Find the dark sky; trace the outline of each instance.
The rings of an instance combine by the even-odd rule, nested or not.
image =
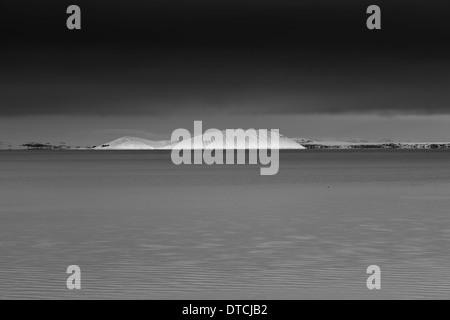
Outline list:
[[[450,114],[450,21],[447,0],[422,1],[412,0],[352,0],[333,1],[325,0],[227,0],[185,0],[119,1],[115,0],[37,1],[15,0],[1,3],[0,100],[0,117],[35,116],[114,116],[233,115],[306,115],[313,114],[336,115],[347,114],[412,115]],[[66,28],[66,8],[71,4],[80,5],[82,12],[82,30],[71,31]],[[369,31],[366,27],[366,9],[373,3],[382,8],[382,30]]]

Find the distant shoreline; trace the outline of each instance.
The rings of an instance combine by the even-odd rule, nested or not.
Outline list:
[[[279,149],[279,151],[295,151],[318,150],[446,150],[450,149],[450,143],[419,143],[415,144],[401,143],[390,143],[344,144],[341,145],[337,144],[302,144],[306,149],[301,150],[295,149]],[[63,149],[51,148],[12,148],[8,149],[6,148],[0,149],[0,151],[46,151],[50,152],[71,151],[94,151],[99,152],[129,151],[133,152],[138,151],[159,152],[171,152],[171,149],[95,149],[95,147],[89,148],[75,148],[67,147]],[[196,150],[195,148],[190,151]]]
[[[387,143],[349,143],[341,144],[337,143],[333,144],[321,143],[303,143],[302,145],[307,149],[404,149],[408,150],[445,149],[450,149],[450,142],[443,142],[421,143],[408,143],[392,142]]]

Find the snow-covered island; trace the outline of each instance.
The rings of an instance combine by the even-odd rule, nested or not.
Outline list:
[[[261,133],[256,130],[240,131],[244,135],[236,134],[238,138],[245,142],[245,145],[235,144],[234,138],[227,135],[225,130],[219,131],[223,136],[223,140],[216,140],[209,138],[206,134],[201,137],[196,136],[191,138],[173,142],[169,140],[156,141],[148,140],[136,137],[123,137],[101,145],[94,147],[93,150],[155,150],[190,149],[194,150],[201,149],[259,149],[265,147],[269,149],[275,148],[280,149],[300,150],[305,148],[305,147],[291,139],[281,134],[273,132],[270,134]],[[271,140],[272,136],[278,140],[278,144],[272,147]]]

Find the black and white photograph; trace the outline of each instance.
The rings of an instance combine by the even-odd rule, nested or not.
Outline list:
[[[0,300],[142,300],[174,302],[169,310],[175,318],[283,318],[270,303],[304,300],[445,300],[450,298],[450,15],[447,0],[336,0],[59,0],[3,0],[0,7]]]

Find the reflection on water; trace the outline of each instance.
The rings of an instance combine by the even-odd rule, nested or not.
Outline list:
[[[235,299],[366,298],[449,298],[450,291],[450,151],[299,151],[281,153],[279,174],[275,176],[260,176],[258,166],[209,166],[203,165],[173,166],[168,152],[0,152],[0,298],[133,298],[148,299],[171,298]],[[66,267],[73,264],[80,265],[82,272],[82,290],[77,292],[66,290]],[[366,268],[374,263],[382,269],[382,291],[375,292],[366,289]]]

